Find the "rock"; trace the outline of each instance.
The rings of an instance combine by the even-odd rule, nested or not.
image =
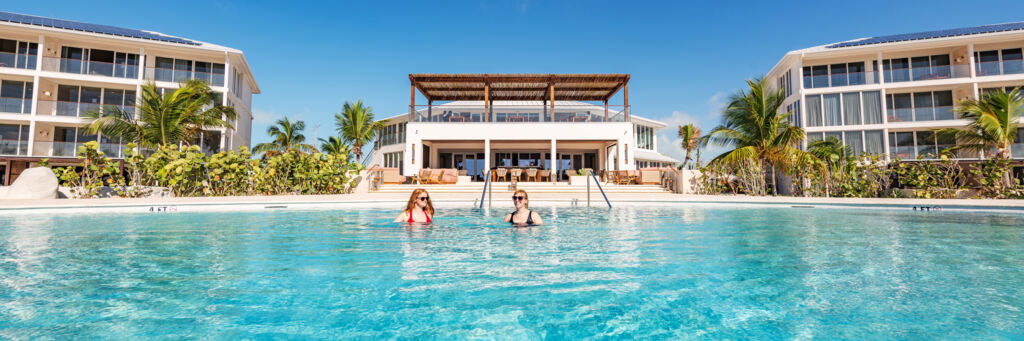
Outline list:
[[[24,170],[15,180],[11,186],[0,187],[0,199],[53,199],[57,198],[58,179],[50,168],[46,167],[35,167]]]

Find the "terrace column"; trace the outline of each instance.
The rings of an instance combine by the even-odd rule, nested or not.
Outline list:
[[[606,98],[604,101],[604,121],[607,122],[608,120],[608,101]]]
[[[551,142],[550,157],[550,168],[551,172],[549,177],[551,182],[556,182],[557,176],[557,163],[556,144],[556,140],[552,138]]]
[[[415,115],[414,117],[415,111],[415,94],[416,88],[415,83],[411,83],[410,94],[410,101],[409,118],[408,122],[415,122]]]
[[[490,110],[491,112],[490,105],[490,88],[488,83],[485,83],[484,92],[484,110],[483,117],[484,115],[483,121],[488,122],[492,121],[490,115],[491,117]]]
[[[27,156],[34,156],[34,146],[36,130],[36,120],[35,115],[38,115],[38,106],[40,83],[40,78],[37,72],[37,74],[33,76],[33,90],[30,114],[33,115],[29,123],[30,129],[27,144]],[[36,71],[42,71],[44,46],[45,40],[45,36],[40,35],[38,39],[36,62]],[[9,163],[7,169],[11,168]]]
[[[484,139],[484,152],[485,172],[484,176],[486,181],[487,178],[491,176],[491,160],[490,143],[490,139]]]

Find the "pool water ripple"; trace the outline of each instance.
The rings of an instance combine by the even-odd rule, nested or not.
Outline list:
[[[745,339],[809,338],[902,339],[933,338],[1024,339],[1024,215],[976,212],[914,212],[905,210],[735,207],[662,207],[601,208],[538,208],[548,225],[523,230],[498,222],[505,211],[489,213],[471,209],[440,210],[430,227],[391,223],[395,212],[366,209],[204,213],[13,215],[0,217],[0,338],[21,339],[54,338],[392,338],[519,339],[606,338]]]

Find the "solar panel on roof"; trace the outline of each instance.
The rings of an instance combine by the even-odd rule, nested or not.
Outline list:
[[[185,39],[157,34],[140,30],[71,21],[19,14],[7,12],[0,12],[0,21],[46,27],[95,33],[134,38],[160,41],[190,45],[200,45],[200,43]]]
[[[877,44],[905,41],[929,39],[990,33],[1010,31],[1024,30],[1024,22],[1015,22],[1017,23],[998,24],[973,27],[921,32],[904,34],[891,35],[875,37],[852,41],[838,43],[826,46],[826,48],[836,48]]]

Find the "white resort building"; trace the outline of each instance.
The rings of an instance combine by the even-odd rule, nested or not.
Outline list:
[[[218,45],[141,30],[121,28],[4,12],[0,12],[0,185],[7,185],[23,171],[45,157],[53,165],[77,164],[77,146],[86,141],[98,141],[106,155],[120,158],[125,145],[118,138],[88,134],[82,129],[88,122],[83,113],[106,106],[118,106],[129,112],[135,107],[141,85],[153,82],[160,88],[176,88],[181,80],[198,79],[206,80],[226,105],[233,106],[238,113],[237,121],[231,123],[235,129],[206,129],[196,143],[206,152],[233,149],[250,144],[252,95],[260,91],[242,51]]]
[[[782,109],[792,113],[791,121],[808,132],[804,144],[830,137],[838,138],[858,153],[884,154],[891,160],[934,159],[943,149],[953,146],[956,142],[935,134],[935,129],[966,126],[969,122],[960,118],[954,111],[955,103],[965,99],[976,99],[985,91],[1003,91],[1024,85],[1024,22],[865,38],[807,48],[788,52],[767,75],[787,96]],[[1024,132],[1018,130],[1017,140],[1011,149],[1014,159],[1024,159]],[[985,155],[977,153],[960,152],[956,157],[965,160],[977,160]]]
[[[386,118],[387,126],[378,137],[368,164],[396,169],[410,181],[425,168],[458,170],[460,176],[470,181],[483,181],[487,175],[498,181],[509,181],[514,172],[520,181],[558,182],[566,180],[580,169],[588,168],[600,175],[608,172],[674,166],[678,161],[657,152],[656,131],[667,126],[663,123],[629,114],[628,74],[410,74],[410,112]],[[621,104],[611,104],[613,97],[622,99]],[[417,103],[417,96],[427,101]]]

